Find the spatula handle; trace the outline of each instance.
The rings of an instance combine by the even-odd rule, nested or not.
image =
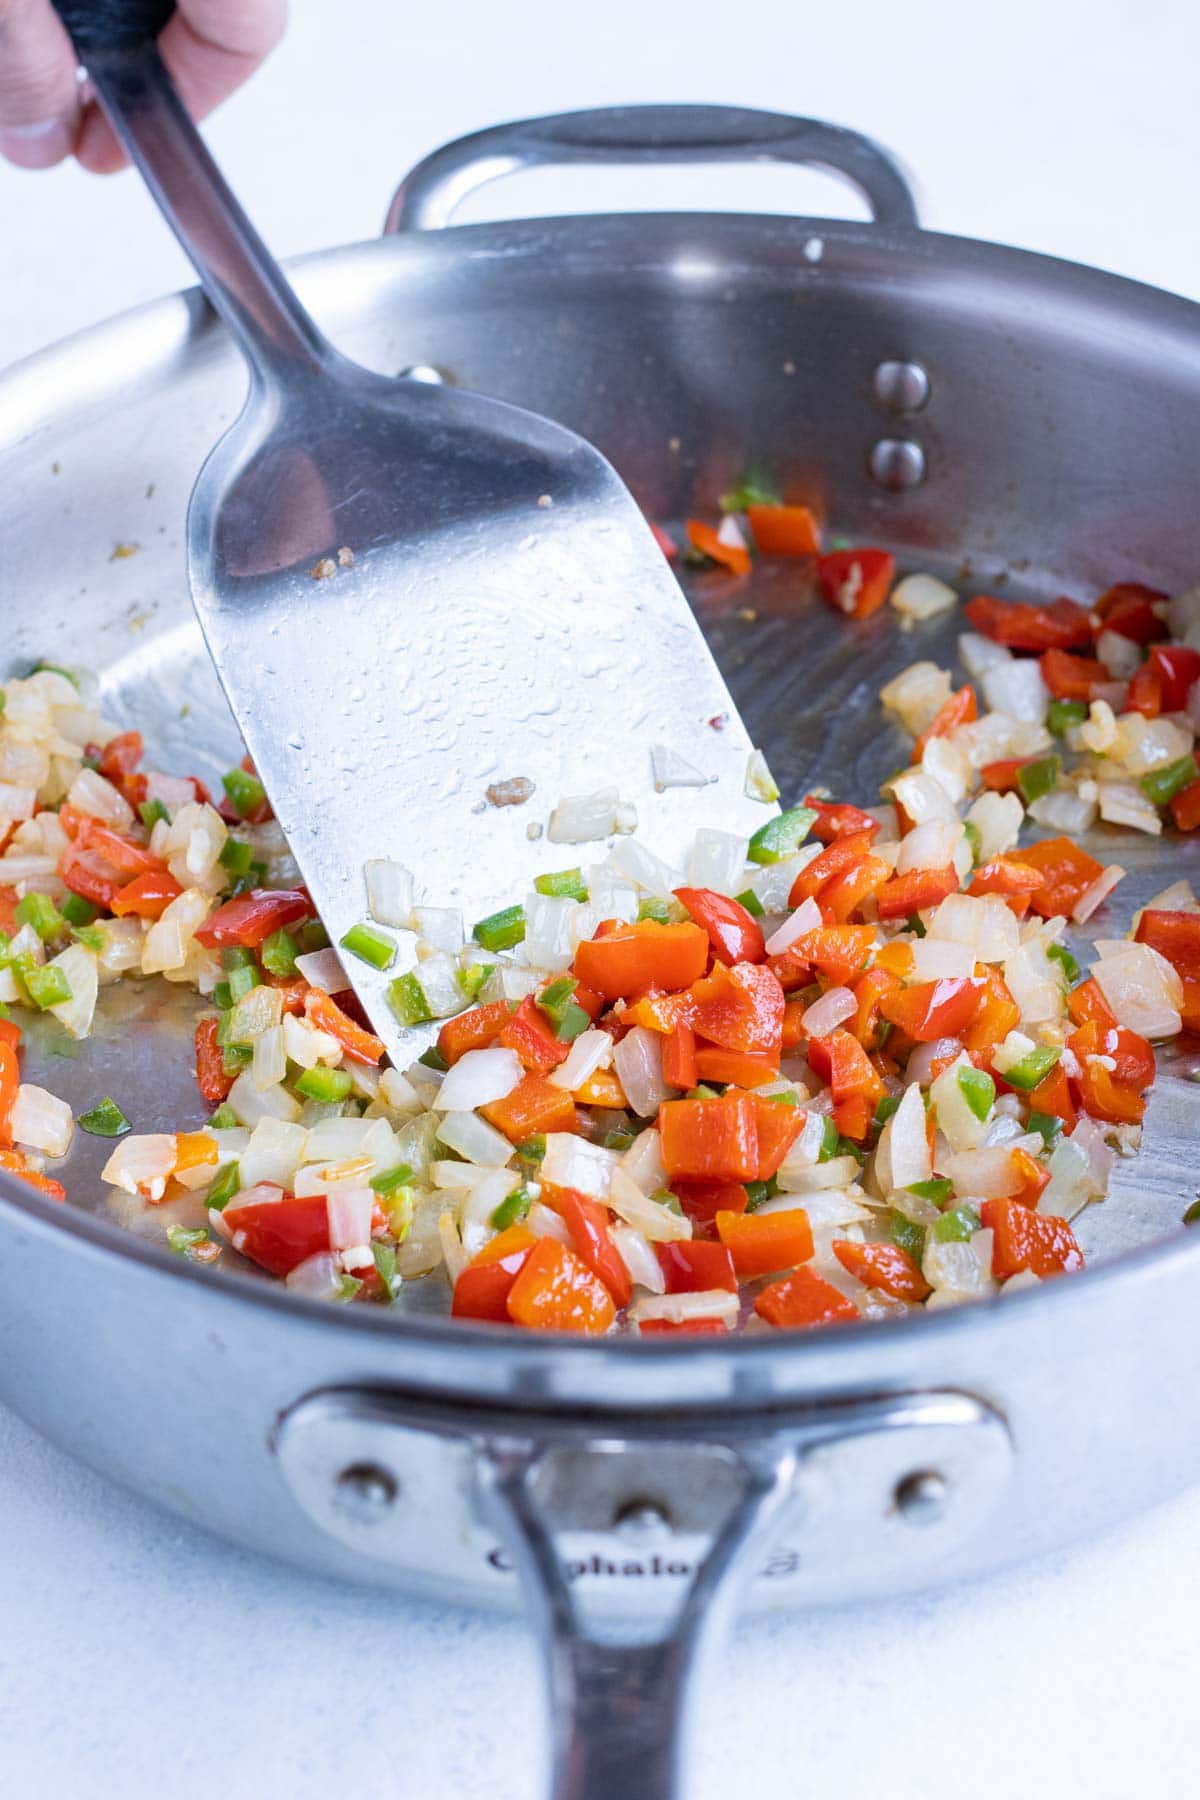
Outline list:
[[[83,62],[94,51],[129,51],[155,40],[175,10],[175,0],[52,0],[55,8]]]
[[[260,386],[277,386],[286,372],[315,371],[335,359],[337,354],[322,337],[224,179],[178,95],[157,48],[156,34],[174,10],[173,0],[53,0],[113,128],[198,273],[207,296],[240,345]]]

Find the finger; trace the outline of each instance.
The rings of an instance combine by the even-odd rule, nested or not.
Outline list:
[[[75,56],[65,31],[47,0],[0,0],[0,154],[23,168],[49,168],[72,152],[80,125]]]
[[[205,117],[252,75],[283,35],[287,14],[286,0],[188,0],[183,0],[160,36],[160,49],[187,111],[197,120]],[[96,105],[86,108],[76,150],[81,165],[96,173],[109,173],[123,166],[125,158],[110,127]]]

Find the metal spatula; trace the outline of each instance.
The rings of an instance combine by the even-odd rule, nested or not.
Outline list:
[[[414,872],[432,904],[462,907],[467,925],[525,894],[535,874],[599,857],[603,846],[548,843],[538,830],[559,798],[613,788],[651,846],[677,864],[699,825],[751,832],[768,814],[743,794],[749,740],[686,602],[635,503],[608,463],[582,439],[545,419],[466,392],[378,375],[350,362],[323,339],[238,205],[183,110],[153,43],[170,6],[64,4],[59,7],[108,116],[200,275],[207,295],[243,350],[252,374],[246,409],[204,464],[191,499],[187,533],[190,591],[214,662],[249,750],[334,943],[366,914],[365,861],[393,858]],[[405,1037],[384,997],[399,964],[380,973],[347,954],[346,971],[392,1055],[405,1056]],[[655,789],[670,759],[680,759],[710,784]],[[493,805],[521,777],[534,791],[524,805]]]

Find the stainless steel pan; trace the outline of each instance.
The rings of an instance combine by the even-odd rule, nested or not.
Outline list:
[[[1200,1380],[1200,1342],[1190,1328],[1200,1251],[1176,1226],[1198,1180],[1197,1091],[1186,1051],[1171,1060],[1150,1106],[1146,1151],[1081,1226],[1094,1268],[1083,1276],[971,1309],[811,1336],[678,1345],[562,1342],[460,1327],[422,1312],[421,1291],[391,1314],[309,1305],[246,1273],[196,1270],[110,1216],[84,1141],[68,1173],[74,1204],[59,1209],[0,1177],[0,1394],[25,1417],[96,1467],[213,1531],[328,1574],[510,1605],[523,1589],[548,1649],[559,1796],[657,1795],[674,1790],[683,1684],[703,1635],[727,1603],[794,1607],[951,1581],[1095,1530],[1193,1479],[1200,1451],[1180,1401]],[[756,467],[828,511],[832,527],[984,588],[1088,595],[1118,576],[1178,587],[1199,573],[1200,308],[1142,286],[1037,256],[922,232],[896,166],[864,138],[805,120],[713,108],[632,108],[506,126],[438,151],[398,190],[385,239],[308,259],[295,270],[302,296],[338,343],[372,366],[461,382],[561,418],[610,455],[653,517],[679,517]],[[39,355],[0,381],[4,665],[48,655],[98,670],[106,709],[144,726],[163,766],[227,767],[236,741],[187,607],[179,554],[184,504],[201,457],[241,400],[238,358],[194,291],[142,308]],[[787,791],[817,780],[859,797],[897,764],[904,745],[880,721],[874,695],[888,672],[916,656],[951,657],[954,623],[902,636],[886,618],[843,628],[777,568],[746,591],[709,576],[693,597],[737,699]],[[873,223],[700,214],[560,218],[440,230],[471,187],[531,162],[761,160],[815,163],[845,175],[869,200]],[[199,1118],[181,1002],[145,998],[73,1062],[36,1047],[47,1081],[82,1105],[113,1088],[145,1130]],[[1130,846],[1124,911],[1197,862],[1197,845]]]

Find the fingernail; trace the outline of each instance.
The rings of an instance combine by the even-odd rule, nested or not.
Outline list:
[[[54,119],[30,124],[0,127],[0,155],[20,167],[31,169],[46,168],[58,163],[72,152],[75,136],[73,125],[62,119]]]

